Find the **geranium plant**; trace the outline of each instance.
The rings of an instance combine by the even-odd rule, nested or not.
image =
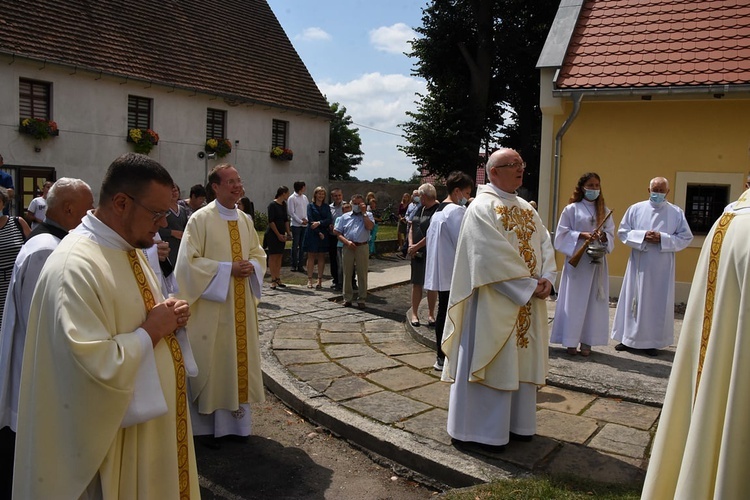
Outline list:
[[[137,153],[148,154],[159,141],[159,136],[153,129],[145,129],[135,128],[129,130],[127,141],[134,143],[134,149]]]
[[[56,122],[50,120],[35,118],[26,118],[21,120],[19,131],[22,133],[30,135],[39,140],[47,139],[53,136],[59,136],[59,131]]]
[[[293,151],[290,149],[277,146],[271,149],[270,157],[279,160],[289,161],[293,159]]]
[[[232,147],[231,143],[228,139],[220,138],[211,138],[206,141],[205,148],[204,148],[207,153],[215,153],[217,157],[222,158],[228,154],[232,151]]]

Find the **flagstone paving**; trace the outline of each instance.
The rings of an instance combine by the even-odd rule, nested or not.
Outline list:
[[[414,340],[405,323],[379,317],[365,310],[346,308],[330,300],[333,295],[290,286],[294,292],[265,289],[259,312],[266,377],[286,378],[294,385],[312,399],[287,403],[298,411],[310,406],[308,418],[325,420],[354,418],[351,441],[363,440],[361,445],[428,476],[431,470],[420,470],[418,455],[444,454],[456,460],[457,477],[432,467],[434,479],[457,485],[495,476],[493,471],[567,473],[604,481],[629,483],[643,480],[652,438],[660,411],[659,407],[646,405],[594,393],[588,383],[583,391],[573,389],[572,382],[560,387],[547,386],[538,391],[537,434],[531,442],[511,442],[502,454],[487,456],[466,454],[454,448],[446,431],[449,385],[440,381],[438,372],[433,370],[434,354],[432,349]],[[551,371],[563,372],[567,382],[574,381],[584,365],[567,359],[559,361],[551,357]],[[408,268],[382,278],[397,283],[408,278]],[[650,384],[647,391],[650,399],[664,398],[659,384]],[[394,445],[393,433],[405,442]],[[589,381],[598,376],[588,374]],[[636,379],[634,387],[642,383]],[[346,430],[333,430],[345,434]]]

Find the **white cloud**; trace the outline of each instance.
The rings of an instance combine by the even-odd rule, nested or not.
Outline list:
[[[331,35],[322,29],[318,27],[310,27],[305,29],[304,29],[302,33],[295,36],[294,39],[301,41],[327,41],[332,39]]]
[[[418,36],[415,31],[407,25],[403,23],[397,23],[391,26],[383,26],[370,31],[369,34],[370,41],[376,50],[391,53],[397,53],[399,54],[411,52],[411,45],[407,42],[414,39]]]
[[[371,179],[377,177],[394,177],[398,179],[408,179],[416,169],[409,158],[397,149],[396,145],[404,145],[405,141],[402,137],[390,134],[399,134],[403,132],[397,125],[407,121],[406,111],[413,111],[417,108],[414,102],[417,98],[416,93],[426,93],[424,80],[400,74],[367,73],[354,80],[338,83],[318,82],[321,92],[327,96],[329,102],[338,102],[347,108],[347,112],[356,124],[363,125],[387,132],[383,133],[359,126],[359,130],[364,154],[363,162],[354,175],[361,179]]]

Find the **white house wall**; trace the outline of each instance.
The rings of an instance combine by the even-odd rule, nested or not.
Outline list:
[[[0,152],[9,166],[55,167],[58,176],[80,177],[91,185],[96,199],[104,173],[114,158],[133,149],[133,144],[126,142],[128,94],[153,99],[152,127],[161,138],[149,155],[167,168],[186,196],[190,186],[204,181],[205,170],[221,162],[233,162],[245,182],[246,193],[261,211],[272,198],[279,185],[291,186],[297,180],[304,180],[308,186],[327,185],[329,130],[329,120],[308,114],[264,106],[232,103],[218,97],[64,67],[0,56]],[[57,122],[60,136],[43,141],[19,133],[19,77],[52,83],[51,118]],[[233,151],[223,159],[206,161],[197,157],[205,145],[206,108],[226,110],[228,138],[233,143]],[[270,158],[272,123],[274,119],[288,121],[288,146],[294,153],[293,161],[279,161]]]

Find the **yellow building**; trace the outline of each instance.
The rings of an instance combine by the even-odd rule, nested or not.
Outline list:
[[[539,211],[552,232],[582,172],[595,171],[601,176],[603,194],[617,226],[628,206],[648,198],[647,186],[651,178],[663,175],[670,183],[669,201],[683,209],[695,236],[690,247],[676,255],[676,301],[685,302],[704,236],[724,207],[742,193],[750,161],[750,10],[733,2],[715,1],[676,2],[668,0],[629,1],[625,0],[588,1],[563,0],[537,65],[541,72],[541,103],[543,121],[540,175]],[[618,241],[609,261],[611,295],[618,295],[630,250]]]

